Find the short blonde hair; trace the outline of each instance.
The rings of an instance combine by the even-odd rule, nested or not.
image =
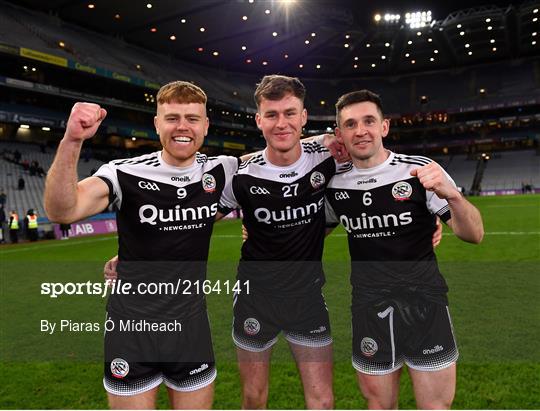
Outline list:
[[[198,103],[206,105],[207,101],[207,97],[204,91],[199,87],[189,82],[183,81],[174,81],[161,87],[157,95],[157,105],[161,104],[174,102],[183,104]]]

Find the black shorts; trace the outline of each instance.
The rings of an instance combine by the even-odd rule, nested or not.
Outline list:
[[[328,312],[324,298],[320,290],[305,296],[298,297],[270,296],[252,290],[250,294],[242,293],[234,295],[233,309],[234,313],[233,326],[233,340],[238,347],[253,352],[262,352],[269,348],[276,343],[278,334],[282,331],[288,341],[299,345],[316,348],[326,346],[332,343]]]
[[[207,313],[203,310],[200,314],[182,321],[152,322],[126,319],[116,315],[109,315],[105,335],[104,351],[105,351],[104,384],[105,390],[112,394],[126,396],[140,394],[157,386],[164,382],[168,387],[178,391],[195,391],[212,383],[216,376],[215,362]],[[152,324],[157,330],[151,330]],[[114,323],[114,330],[109,329]]]
[[[423,371],[434,371],[446,368],[457,361],[459,355],[454,335],[453,328],[448,307],[420,298],[411,299],[403,298],[387,298],[373,304],[365,305],[353,305],[352,311],[353,333],[353,365],[356,370],[365,374],[380,375],[392,372],[402,367],[404,363],[412,369]]]

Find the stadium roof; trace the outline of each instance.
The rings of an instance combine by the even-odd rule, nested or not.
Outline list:
[[[539,55],[540,1],[510,2],[472,0],[447,2],[418,0],[405,7],[403,2],[392,0],[367,3],[355,0],[149,0],[93,0],[79,1],[57,0],[19,0],[12,3],[58,16],[61,20],[121,38],[130,43],[184,60],[229,71],[257,74],[281,73],[306,77],[339,77],[394,74],[459,67],[467,65]],[[413,17],[426,18],[425,24],[408,21]]]

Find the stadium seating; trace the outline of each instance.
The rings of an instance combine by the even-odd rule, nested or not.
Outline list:
[[[446,157],[446,163],[441,164],[454,180],[457,186],[463,187],[467,193],[471,189],[477,165],[477,160],[468,158],[468,155],[463,154]]]
[[[14,209],[21,215],[25,215],[27,210],[33,208],[41,218],[46,216],[43,206],[43,195],[45,183],[45,177],[35,176],[30,175],[29,171],[24,169],[22,165],[7,160],[12,159],[12,155],[15,150],[21,152],[21,162],[37,161],[46,172],[52,163],[54,156],[54,151],[49,148],[45,148],[45,154],[38,145],[30,144],[7,142],[0,142],[0,152],[4,154],[0,160],[0,187],[4,190],[7,195],[6,210],[10,210]],[[78,174],[80,179],[87,177],[90,175],[92,169],[98,169],[103,162],[93,159],[86,161],[84,159],[78,162]],[[18,181],[21,176],[25,182],[25,187],[22,191],[18,189]]]
[[[247,109],[254,107],[252,96],[254,85],[260,80],[259,76],[237,73],[231,78],[231,73],[196,65],[134,46],[116,38],[109,37],[62,22],[57,18],[11,6],[0,9],[0,30],[2,41],[15,46],[26,47],[73,59],[88,64],[101,67],[161,84],[172,80],[183,79],[192,81],[209,91],[210,98]],[[504,62],[460,68],[459,70],[394,76],[338,79],[303,79],[308,91],[306,105],[311,114],[328,115],[332,113],[332,104],[341,94],[356,89],[369,88],[382,95],[387,113],[404,114],[422,111],[459,111],[472,106],[498,105],[540,96],[540,90],[535,79],[535,65],[518,61],[512,63]],[[61,49],[57,44],[59,38],[69,39],[69,48]],[[423,94],[428,97],[427,103],[421,104],[419,99]],[[486,88],[486,93],[479,95],[479,88]],[[327,104],[321,105],[323,99]]]
[[[483,191],[490,190],[521,190],[523,184],[532,185],[532,188],[540,188],[540,157],[535,150],[521,150],[517,151],[510,151],[493,154],[487,164],[481,186]]]

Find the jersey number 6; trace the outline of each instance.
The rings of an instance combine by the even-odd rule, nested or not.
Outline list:
[[[371,205],[372,203],[371,193],[369,192],[365,192],[363,195],[362,200],[364,205],[367,206]]]

